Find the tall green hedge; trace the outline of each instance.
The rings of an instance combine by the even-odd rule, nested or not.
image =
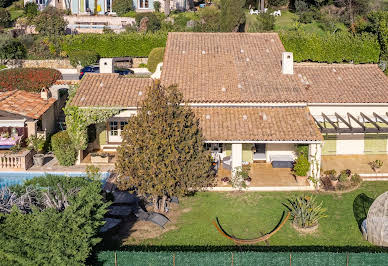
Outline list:
[[[381,265],[385,264],[388,258],[388,253],[346,253],[324,252],[164,252],[145,252],[123,251],[117,251],[116,256],[118,265],[153,265],[157,266],[168,265],[243,265],[291,265],[327,265],[346,265],[348,260],[349,265]],[[98,254],[97,260],[102,265],[114,265],[115,261],[115,251],[103,251]]]
[[[363,63],[375,63],[379,62],[380,47],[377,39],[375,35],[364,33],[360,35],[356,35],[346,32],[339,32],[334,34],[328,33],[324,35],[320,35],[313,33],[307,33],[299,31],[294,32],[283,32],[279,35],[286,50],[294,53],[294,60],[298,62],[305,61],[336,63],[346,62]]]
[[[68,35],[63,38],[62,46],[62,50],[69,54],[73,51],[86,50],[94,51],[102,57],[121,57],[125,56],[140,57],[147,57],[153,48],[160,47],[165,47],[167,38],[167,33],[154,33],[156,34],[149,33],[145,34],[137,33],[127,33],[125,34],[90,34]]]

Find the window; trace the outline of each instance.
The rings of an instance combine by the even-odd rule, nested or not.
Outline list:
[[[149,8],[149,0],[139,0],[139,8]]]
[[[116,121],[111,121],[110,124],[110,135],[113,136],[118,136],[118,122]]]
[[[122,131],[124,130],[125,125],[126,125],[129,123],[125,121],[121,121],[120,124],[120,131]],[[121,132],[120,133],[121,136]]]

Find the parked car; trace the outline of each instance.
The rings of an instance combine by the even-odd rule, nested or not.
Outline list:
[[[99,66],[87,66],[81,69],[79,79],[82,79],[85,73],[100,73],[100,71]],[[119,74],[120,75],[127,75],[134,74],[134,71],[129,69],[121,68],[116,68],[115,67],[114,72]]]

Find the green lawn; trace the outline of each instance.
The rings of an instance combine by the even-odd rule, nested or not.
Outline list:
[[[9,12],[11,16],[11,20],[13,21],[20,17],[24,14],[24,11],[22,10],[9,10]]]
[[[257,237],[262,232],[270,232],[278,222],[285,207],[281,204],[291,195],[303,194],[303,192],[253,192],[237,193],[203,192],[191,197],[182,198],[180,208],[185,210],[190,207],[191,211],[181,214],[177,224],[177,229],[166,233],[159,238],[144,241],[142,244],[168,246],[176,245],[191,246],[216,246],[234,245],[231,241],[220,235],[212,224],[212,220],[218,217],[225,230],[230,233],[242,238],[250,238]],[[363,240],[353,210],[353,204],[356,197],[363,193],[373,199],[388,189],[388,182],[365,182],[357,191],[341,194],[316,193],[318,201],[322,201],[327,210],[328,217],[321,220],[318,232],[312,235],[301,235],[292,228],[290,222],[286,223],[284,227],[269,240],[269,246],[371,246],[368,242]],[[263,242],[257,245],[265,245]]]

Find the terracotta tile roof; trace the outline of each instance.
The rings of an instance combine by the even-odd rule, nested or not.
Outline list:
[[[82,107],[92,106],[99,107],[136,107],[143,98],[146,91],[153,83],[152,79],[148,78],[130,78],[119,76],[119,74],[90,74],[88,73],[82,78],[76,94],[72,101],[72,104]]]
[[[263,141],[319,141],[323,140],[322,136],[314,122],[307,107],[195,107],[193,110],[197,118],[199,118],[205,140],[210,141],[254,141],[258,140]]]
[[[169,33],[163,64],[161,79],[163,85],[177,84],[182,91],[186,100],[190,102],[332,102],[358,103],[388,102],[388,79],[376,65],[357,65],[295,64],[295,75],[282,75],[281,70],[281,55],[285,50],[277,33]],[[302,79],[305,76],[309,83]],[[306,90],[308,83],[310,88]]]
[[[0,110],[14,114],[20,115],[31,118],[36,119],[40,118],[55,102],[57,100],[53,98],[46,100],[42,99],[39,93],[35,93],[19,90],[14,90],[0,93]]]
[[[388,103],[388,77],[381,71],[377,65],[367,64],[363,65],[341,64],[302,63],[294,65],[294,73],[300,80],[304,79],[303,92],[305,101],[312,103]]]

